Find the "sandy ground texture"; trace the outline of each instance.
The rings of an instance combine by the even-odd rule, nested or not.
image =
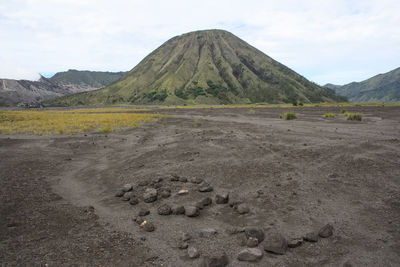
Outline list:
[[[348,110],[364,113],[363,122],[348,121],[343,117],[329,119],[322,117],[325,112],[340,112],[339,108],[296,108],[298,119],[290,121],[279,120],[279,114],[288,110],[275,108],[243,109],[173,109],[156,111],[170,116],[159,122],[144,124],[139,128],[108,134],[93,133],[70,136],[0,136],[0,266],[6,266],[194,266],[198,266],[214,255],[225,253],[231,266],[400,266],[400,107],[355,107]],[[326,238],[319,237],[317,242],[304,242],[296,248],[288,248],[283,255],[273,254],[263,249],[272,243],[271,234],[278,233],[288,240],[297,238],[301,241],[306,234],[317,231],[326,224],[333,225],[333,235]],[[246,248],[246,235],[242,230],[248,226],[263,229],[266,237],[257,247],[262,251],[262,258],[252,263],[238,260],[238,254]],[[203,208],[197,217],[182,215],[158,215],[158,207],[167,205],[182,205],[188,207],[208,197],[212,198],[212,204]],[[216,204],[215,196],[223,192],[229,193],[231,200],[241,200],[249,208],[248,213],[239,214],[239,208],[233,208],[228,204]],[[127,183],[133,184],[134,206],[114,195]],[[154,226],[156,230],[148,232],[136,222],[140,210],[147,210],[151,213],[141,217]],[[150,203],[144,202],[143,193],[150,188],[158,190],[158,199]],[[213,187],[211,192],[199,192],[198,180],[205,180]],[[188,256],[187,245],[191,251],[195,248],[200,255],[193,259]],[[188,233],[192,238],[186,241],[181,240],[184,233]],[[188,190],[188,194],[178,195],[181,189]]]

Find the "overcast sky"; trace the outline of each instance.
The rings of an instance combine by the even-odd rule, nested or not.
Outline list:
[[[0,78],[34,78],[36,73],[49,74],[70,69],[112,71],[123,71],[130,70],[148,54],[173,36],[196,30],[217,28],[228,30],[273,58],[286,65],[307,78],[322,85],[328,83],[342,84],[366,79],[374,75],[400,67],[400,0],[301,0],[259,1],[253,0],[203,0],[199,1],[185,0],[7,0],[0,0]]]

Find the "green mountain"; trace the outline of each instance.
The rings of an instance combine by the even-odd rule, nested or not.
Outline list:
[[[323,86],[336,91],[337,94],[347,97],[350,101],[355,102],[396,102],[400,101],[400,68],[396,69],[386,73],[377,75],[371,78],[361,82],[353,82],[342,86],[330,84]]]
[[[206,30],[187,33],[170,39],[146,57],[135,67],[121,79],[103,89],[69,96],[56,99],[52,104],[66,105],[115,104],[119,103],[190,104],[216,104],[265,102],[272,103],[290,102],[297,100],[305,103],[316,102],[324,102],[345,101],[345,98],[337,96],[333,90],[321,87],[309,81],[287,67],[281,64],[227,31],[219,30]]]
[[[80,71],[71,69],[64,72],[59,72],[54,75],[50,80],[59,84],[62,86],[67,87],[72,91],[77,92],[88,91],[102,88],[122,78],[127,72],[110,72],[88,71]]]

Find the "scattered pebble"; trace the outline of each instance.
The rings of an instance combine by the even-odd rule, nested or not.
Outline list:
[[[212,184],[211,186],[208,182],[204,181],[200,183],[199,186],[199,192],[209,192],[213,191],[213,189]]]
[[[246,244],[248,248],[249,247],[252,248],[257,247],[259,243],[257,238],[253,237],[249,237],[247,240]]]
[[[323,238],[327,238],[333,235],[333,226],[329,224],[326,225],[320,229],[318,235],[319,233],[319,236]]]
[[[139,202],[138,198],[135,196],[134,196],[130,198],[129,203],[132,205],[137,205]]]
[[[180,248],[178,249],[187,249],[189,245],[187,242],[181,242],[178,247]]]
[[[193,247],[189,247],[187,253],[188,251],[188,254],[189,258],[194,259],[194,258],[198,258],[200,255],[199,251],[195,248]]]
[[[131,191],[129,192],[124,193],[123,197],[122,195],[122,200],[127,201],[129,201],[132,197],[136,196],[133,194],[135,193]]]
[[[115,197],[121,197],[126,193],[124,191],[120,190],[115,194]]]
[[[133,189],[133,185],[131,184],[125,184],[122,189],[122,191],[127,192],[131,191]]]
[[[256,227],[245,227],[244,231],[247,238],[248,240],[251,237],[255,238],[259,241],[257,242],[260,243],[265,239],[265,234],[263,230],[263,229]]]
[[[287,242],[285,238],[280,234],[275,233],[277,234],[272,234],[268,236],[264,242],[264,250],[275,254],[282,255],[286,253],[287,247]]]
[[[256,248],[245,248],[239,253],[237,259],[240,261],[254,262],[259,260],[263,257],[263,253],[260,249]]]
[[[303,242],[303,239],[301,238],[293,238],[289,240],[288,243],[288,247],[291,248],[295,248],[301,246]]]
[[[209,238],[215,236],[217,234],[217,230],[212,228],[207,228],[200,230],[199,235],[199,236],[205,238]]]
[[[141,224],[141,227],[147,232],[153,232],[155,229],[155,225],[154,227],[153,223],[145,221]]]
[[[229,259],[225,252],[214,252],[212,255],[204,256],[199,266],[200,267],[224,267],[228,265],[229,263]]]
[[[200,209],[202,209],[206,206],[208,206],[212,204],[212,199],[209,197],[207,197],[203,199],[197,202],[197,203],[194,205]]]
[[[195,177],[191,177],[187,180],[191,183],[195,184],[199,184],[204,181],[200,178]]]
[[[188,181],[186,177],[180,177],[179,180],[180,182],[185,183]]]
[[[165,188],[160,190],[159,195],[163,198],[167,198],[171,196],[171,191],[172,190]]]
[[[173,212],[172,211],[171,207],[167,204],[162,204],[164,205],[159,206],[157,212],[158,210],[158,214],[161,215],[169,215]]]
[[[240,214],[246,214],[250,212],[250,209],[247,204],[241,203],[243,204],[239,204],[236,208],[237,212]]]
[[[228,203],[229,199],[229,193],[225,192],[221,192],[217,194],[216,193],[215,200],[216,204],[224,204]]]
[[[318,234],[315,232],[309,232],[311,233],[307,233],[303,238],[304,241],[311,242],[317,242],[318,240]]]
[[[138,212],[138,216],[146,216],[150,214],[150,210],[146,209],[142,209]]]
[[[191,217],[196,217],[200,215],[200,212],[198,208],[194,206],[186,206],[185,208],[185,212],[186,216]]]
[[[152,188],[147,188],[143,195],[143,198],[144,202],[149,203],[153,202],[157,200],[157,196],[158,194],[156,189]]]
[[[186,232],[182,234],[181,239],[183,241],[187,241],[191,239],[192,239],[192,235],[189,233]]]
[[[172,213],[172,214],[177,215],[185,214],[185,210],[184,206],[180,205],[174,205],[171,207]]]

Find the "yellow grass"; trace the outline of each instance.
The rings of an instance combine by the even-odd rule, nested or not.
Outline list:
[[[126,111],[139,111],[136,109],[125,109],[121,110],[113,108],[108,108],[104,109],[89,109],[67,110],[63,111],[57,110],[49,110],[41,111],[37,110],[21,111],[0,111],[0,134],[33,134],[38,135],[61,134],[71,134],[94,131],[109,132],[125,128],[133,128],[137,127],[139,123],[146,122],[166,117],[163,115],[144,113],[129,113]]]

